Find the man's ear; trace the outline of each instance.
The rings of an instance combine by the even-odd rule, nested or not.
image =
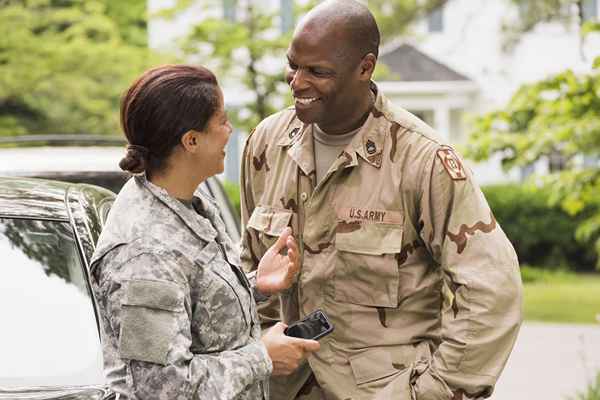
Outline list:
[[[372,53],[368,53],[362,58],[360,65],[360,74],[361,80],[371,80],[372,75],[373,75],[377,60],[377,57]]]
[[[199,137],[200,133],[194,130],[188,130],[181,138],[181,143],[185,150],[194,153],[198,151],[200,142]]]

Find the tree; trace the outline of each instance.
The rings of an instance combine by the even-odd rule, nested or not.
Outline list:
[[[524,34],[533,30],[538,24],[546,22],[559,22],[568,27],[574,27],[579,28],[582,40],[590,32],[599,29],[598,22],[593,20],[590,15],[586,15],[591,5],[591,0],[510,0],[513,4],[517,6],[519,11],[517,18],[505,22],[503,27],[504,35],[504,46],[505,50],[510,50],[516,45]]]
[[[578,75],[569,70],[536,83],[522,86],[515,94],[504,109],[489,113],[476,119],[466,154],[476,160],[484,160],[495,154],[501,154],[506,169],[518,166],[525,166],[543,160],[560,159],[562,168],[540,179],[541,183],[547,185],[551,191],[551,203],[560,205],[572,215],[582,214],[586,217],[578,227],[576,235],[579,240],[594,243],[596,250],[600,255],[600,166],[598,162],[600,155],[600,57],[596,57],[591,73]],[[584,36],[598,29],[597,21],[582,26]]]
[[[224,83],[241,82],[245,90],[252,94],[252,98],[242,103],[232,116],[234,125],[249,131],[262,119],[291,102],[288,88],[283,79],[283,74],[286,57],[285,52],[291,39],[292,32],[281,33],[280,23],[281,13],[279,9],[270,9],[259,6],[260,2],[229,0],[203,1],[206,10],[220,8],[226,3],[232,7],[237,7],[239,18],[228,20],[222,15],[201,19],[192,29],[183,46],[184,52],[193,59],[198,59],[215,71]],[[409,0],[370,0],[369,7],[374,12],[382,31],[383,38],[387,39],[406,32],[413,21],[430,11],[444,4],[447,0],[429,0],[425,1]],[[163,18],[172,17],[194,2],[190,0],[180,0],[175,8],[161,12]],[[310,0],[294,8],[294,16],[298,17],[319,2]],[[376,72],[377,76],[385,75],[385,67],[381,66]]]
[[[130,12],[124,12],[123,3],[115,0],[2,0],[0,4],[0,102],[0,135],[9,135],[47,133],[74,133],[113,134],[119,130],[118,107],[120,95],[136,75],[154,63],[155,59],[145,45],[145,2],[141,0],[127,2]]]

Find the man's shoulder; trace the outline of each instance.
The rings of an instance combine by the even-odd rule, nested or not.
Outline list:
[[[297,119],[295,110],[293,106],[291,106],[276,113],[269,116],[260,122],[254,130],[250,134],[252,141],[259,142],[275,143],[277,141],[287,135],[287,130],[294,122],[299,123],[299,120]]]
[[[431,148],[437,148],[448,145],[447,141],[442,138],[435,129],[407,110],[401,107],[396,105],[390,101],[387,101],[383,108],[382,112],[391,122],[399,125],[403,132],[406,140],[415,141],[419,142]]]

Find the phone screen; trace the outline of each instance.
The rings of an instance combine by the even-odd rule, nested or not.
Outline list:
[[[285,334],[290,336],[307,339],[314,339],[319,338],[332,331],[331,325],[322,311],[318,310],[316,312],[309,314],[306,318],[291,325],[286,329]]]

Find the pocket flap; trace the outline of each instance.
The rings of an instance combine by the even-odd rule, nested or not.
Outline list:
[[[338,250],[357,253],[373,255],[392,254],[401,252],[403,231],[401,224],[376,224],[368,223],[356,224],[356,228],[352,229],[340,229],[341,224],[352,225],[344,222],[339,222],[336,232],[335,241],[335,245]]]
[[[278,209],[264,206],[260,206],[255,208],[248,222],[248,227],[255,229],[255,230],[271,236],[279,236],[289,224],[292,217],[292,212],[288,210]]]
[[[397,373],[398,371],[393,365],[390,353],[381,349],[371,349],[354,356],[350,357],[349,361],[357,384],[358,385],[380,379]]]
[[[133,280],[128,282],[127,293],[126,298],[123,302],[124,305],[135,306],[141,306],[156,309],[170,311],[178,311],[182,309],[183,305],[183,299],[184,295],[182,290],[176,283],[165,281],[139,280]]]

